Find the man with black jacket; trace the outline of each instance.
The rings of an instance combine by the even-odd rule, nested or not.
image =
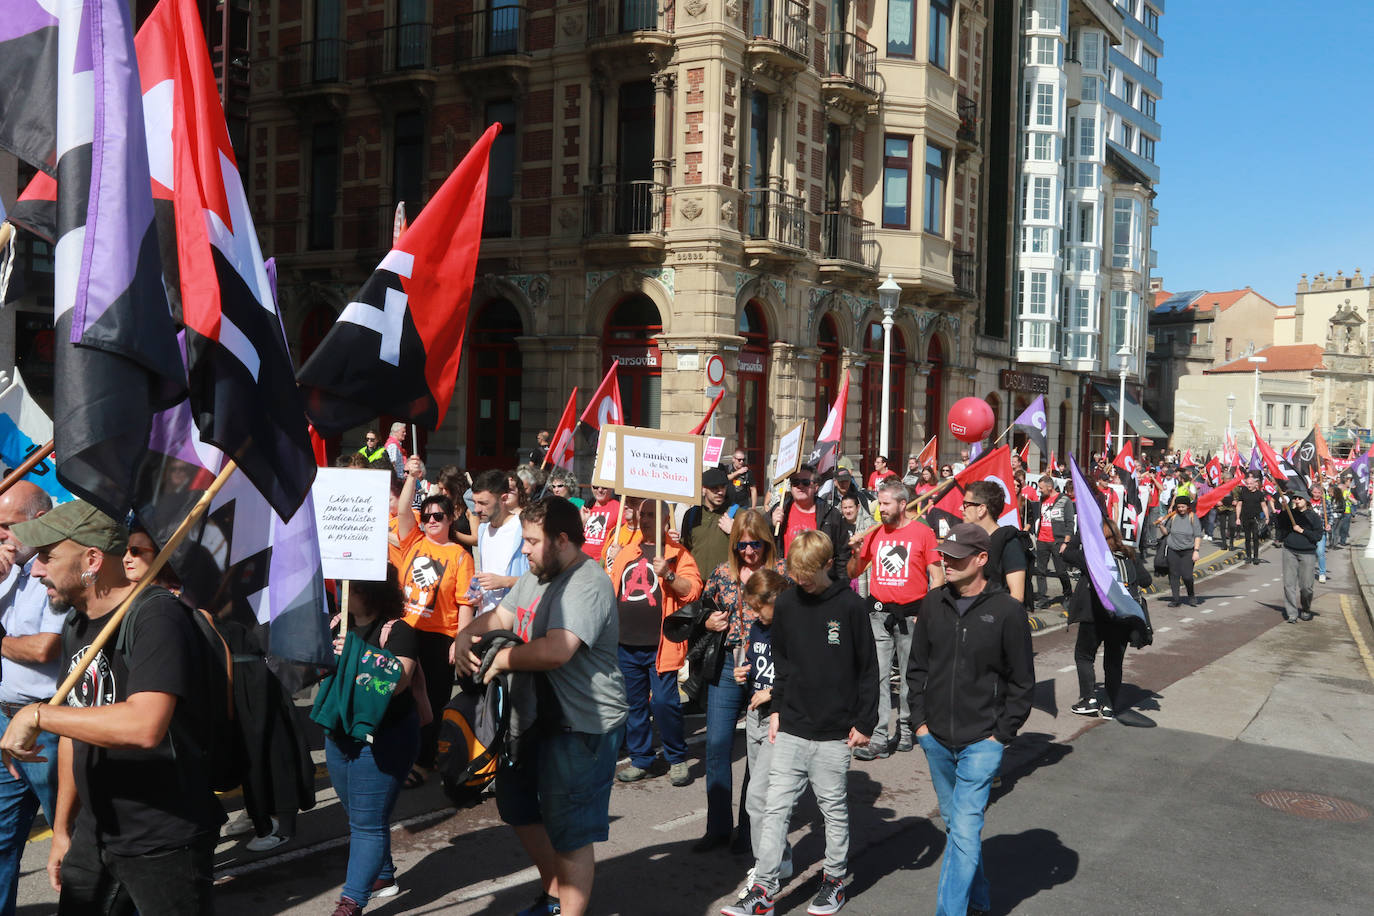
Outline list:
[[[1035,677],[1029,622],[1020,604],[984,575],[990,542],[987,532],[975,525],[964,523],[953,526],[938,548],[944,560],[946,584],[932,591],[922,604],[913,635],[908,676],[913,723],[920,723],[915,734],[926,756],[947,834],[937,902],[937,916],[985,913],[990,909],[990,887],[982,867],[981,834],[989,792],[1005,749],[1030,714]]]
[[[1306,495],[1294,493],[1285,509],[1275,514],[1274,521],[1276,535],[1284,547],[1282,562],[1286,623],[1296,623],[1298,619],[1311,620],[1314,616],[1310,609],[1316,573],[1316,547],[1324,532],[1322,522],[1310,508]]]
[[[819,481],[814,466],[804,465],[789,478],[789,491],[781,503],[773,510],[772,519],[775,529],[775,536],[780,543],[785,557],[797,535],[803,530],[819,530],[830,539],[834,553],[829,575],[838,582],[847,579],[846,568],[850,555],[850,548],[845,534],[846,526],[838,502],[830,503],[816,498]]]
[[[1051,477],[1042,474],[1039,481],[1040,511],[1037,526],[1032,534],[1036,547],[1036,606],[1043,608],[1050,604],[1046,580],[1052,562],[1062,590],[1061,600],[1066,606],[1072,589],[1062,552],[1075,531],[1075,519],[1073,501],[1065,494],[1058,491]]]

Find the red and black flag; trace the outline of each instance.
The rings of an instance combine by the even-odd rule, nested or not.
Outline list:
[[[40,170],[20,194],[7,217],[9,221],[54,245],[57,237],[57,184],[52,176]]]
[[[1285,460],[1279,456],[1268,442],[1259,436],[1252,420],[1250,426],[1266,470],[1275,484],[1285,487],[1290,494],[1310,499],[1310,494],[1302,475]]]
[[[1003,445],[970,464],[955,475],[954,483],[922,516],[923,521],[942,536],[949,526],[963,521],[962,506],[965,491],[969,483],[982,480],[994,483],[1002,489],[1004,496],[1004,510],[998,520],[998,524],[1019,527],[1020,521],[1016,485],[1010,461],[1011,445]]]
[[[447,410],[455,385],[481,238],[491,144],[501,127],[497,124],[489,127],[397,242],[343,313],[299,373],[309,416],[320,433],[330,437],[386,414],[432,429],[437,428]]]
[[[176,250],[176,270],[166,269],[186,335],[191,407],[201,436],[233,459],[283,519],[292,517],[313,481],[316,467],[305,423],[305,411],[230,139],[195,0],[161,0],[140,30],[137,45],[144,103],[150,126],[149,146],[155,194],[165,202],[158,214],[164,252]]]

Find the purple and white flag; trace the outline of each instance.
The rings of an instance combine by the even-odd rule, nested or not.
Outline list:
[[[1069,455],[1069,466],[1075,494],[1074,499],[1078,522],[1078,530],[1090,580],[1104,608],[1114,617],[1122,619],[1132,617],[1145,619],[1145,613],[1121,580],[1117,562],[1103,532],[1103,513],[1094,495],[1095,489],[1083,476],[1073,455]]]
[[[1047,419],[1044,396],[1040,395],[1013,421],[1013,428],[1024,431],[1035,444],[1043,457],[1048,454],[1047,437]]]
[[[56,361],[54,420],[58,476],[69,489],[119,518],[130,508],[134,479],[147,447],[153,412],[176,402],[186,391],[186,378],[165,289],[154,216],[142,103],[128,4],[122,0],[59,0],[55,98],[50,98],[58,187],[54,282]]]

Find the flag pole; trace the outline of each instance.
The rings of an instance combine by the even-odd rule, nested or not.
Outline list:
[[[957,477],[951,476],[940,483],[932,490],[914,499],[908,506],[906,510],[907,517],[918,518],[924,511],[923,504],[934,501],[942,497],[957,484]]]
[[[83,677],[90,664],[105,645],[111,640],[134,601],[153,582],[173,553],[189,535],[193,527],[208,510],[214,498],[238,467],[230,458],[219,473],[153,560],[143,577],[109,617],[107,622],[91,644],[90,648],[58,687],[48,705],[58,706],[64,704],[69,693]]]
[[[3,248],[10,240],[13,236],[14,232],[13,224],[6,220],[0,223],[0,248]]]
[[[45,445],[35,450],[19,465],[3,478],[0,482],[0,494],[2,494],[29,473],[36,466],[53,453],[54,449],[54,440],[49,440]]]

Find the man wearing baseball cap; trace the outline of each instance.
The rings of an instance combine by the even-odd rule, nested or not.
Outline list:
[[[990,911],[990,888],[982,866],[981,832],[990,789],[1005,750],[1030,713],[1035,678],[1029,623],[1023,607],[998,584],[988,580],[984,573],[990,546],[989,533],[975,524],[959,523],[937,544],[945,570],[945,584],[931,591],[920,606],[912,638],[908,673],[911,715],[917,740],[925,753],[947,835],[937,897],[937,916],[959,916]]]
[[[186,607],[167,590],[151,586],[138,597],[120,626],[131,630],[102,647],[62,706],[32,704],[16,712],[0,741],[0,751],[7,766],[58,754],[59,785],[48,870],[53,887],[60,891],[59,913],[94,913],[122,887],[142,915],[205,913],[211,909],[212,849],[224,814],[209,787],[202,749],[207,746],[202,731],[209,718],[199,645]],[[91,505],[76,500],[10,529],[20,542],[38,550],[30,573],[45,584],[53,610],[69,612],[62,634],[63,675],[84,659],[107,620],[133,589],[121,562],[128,530]],[[39,731],[58,736],[58,748],[33,746]]]

